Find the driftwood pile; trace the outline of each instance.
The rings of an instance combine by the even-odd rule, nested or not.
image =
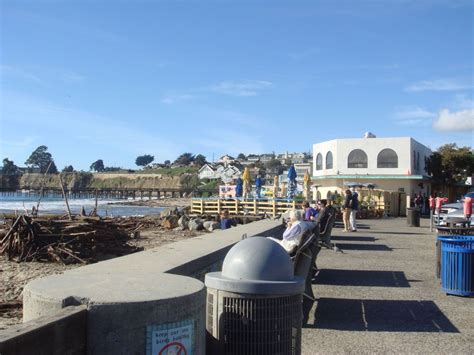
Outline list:
[[[4,254],[11,260],[20,262],[25,261],[58,261],[66,264],[75,263],[88,263],[97,261],[98,255],[110,255],[119,256],[143,250],[134,245],[133,240],[139,238],[139,231],[144,227],[148,227],[155,222],[151,220],[138,220],[134,218],[104,219],[97,217],[77,217],[73,220],[32,217],[22,215],[10,221],[11,225],[6,234],[0,237],[0,254]]]

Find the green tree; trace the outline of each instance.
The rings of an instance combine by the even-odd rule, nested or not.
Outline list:
[[[100,159],[94,162],[90,165],[90,170],[96,171],[97,172],[101,172],[105,170],[104,164],[102,159]]]
[[[169,166],[171,165],[171,161],[169,160],[165,160],[164,163],[164,165]]]
[[[143,167],[148,165],[149,164],[154,161],[154,156],[150,155],[143,155],[137,157],[135,163],[138,166],[143,166]]]
[[[200,167],[206,164],[207,162],[206,157],[201,154],[198,154],[194,159],[194,163],[198,166]]]
[[[474,157],[473,153],[469,147],[459,147],[454,143],[441,146],[426,161],[426,172],[433,177],[433,183],[443,185],[451,185],[458,182],[464,182],[467,177],[473,175],[474,169]]]
[[[74,169],[72,165],[67,165],[69,166],[65,166],[62,171],[63,172],[74,172]]]
[[[246,160],[246,156],[242,153],[239,153],[237,157],[237,159],[242,160]]]
[[[4,158],[3,161],[3,166],[1,172],[6,175],[14,175],[18,173],[18,167],[14,164],[15,163],[7,158]]]
[[[194,161],[194,155],[191,153],[183,153],[175,160],[174,164],[188,165],[192,162]]]
[[[48,173],[57,173],[58,171],[56,166],[52,158],[52,155],[47,151],[48,147],[44,145],[41,145],[34,151],[32,153],[25,163],[27,165],[31,167],[37,167],[40,169],[41,173],[45,173],[49,166]]]

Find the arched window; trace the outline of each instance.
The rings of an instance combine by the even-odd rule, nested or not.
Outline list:
[[[333,167],[333,156],[331,151],[327,151],[329,152],[326,155],[326,169],[332,169]]]
[[[323,165],[322,160],[322,154],[320,153],[318,153],[316,157],[316,170],[322,170]]]
[[[398,157],[395,151],[391,149],[387,148],[379,152],[377,159],[377,168],[398,168]]]
[[[348,157],[348,168],[367,168],[367,155],[363,150],[359,149],[354,149],[356,150],[351,151]]]

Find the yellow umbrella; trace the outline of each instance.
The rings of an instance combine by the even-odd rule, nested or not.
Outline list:
[[[245,167],[242,177],[243,181],[243,197],[246,198],[247,198],[250,192],[251,187],[250,178],[250,172],[248,168],[249,167]]]
[[[274,198],[277,198],[279,189],[279,180],[278,176],[275,176],[274,178],[273,195]]]
[[[308,200],[310,196],[310,185],[311,179],[308,171],[306,171],[303,181],[303,191],[305,199],[307,199]]]

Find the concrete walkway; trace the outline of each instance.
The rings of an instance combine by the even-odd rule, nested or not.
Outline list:
[[[333,230],[333,241],[342,249],[343,253],[323,249],[318,257],[318,266],[321,270],[313,287],[317,301],[310,306],[307,325],[303,329],[302,344],[303,354],[370,353],[398,354],[402,353],[435,354],[474,354],[474,298],[448,296],[441,290],[439,282],[435,276],[435,247],[436,233],[429,233],[428,220],[424,219],[420,228],[407,227],[405,218],[362,221],[358,233],[343,233],[341,227]]]

